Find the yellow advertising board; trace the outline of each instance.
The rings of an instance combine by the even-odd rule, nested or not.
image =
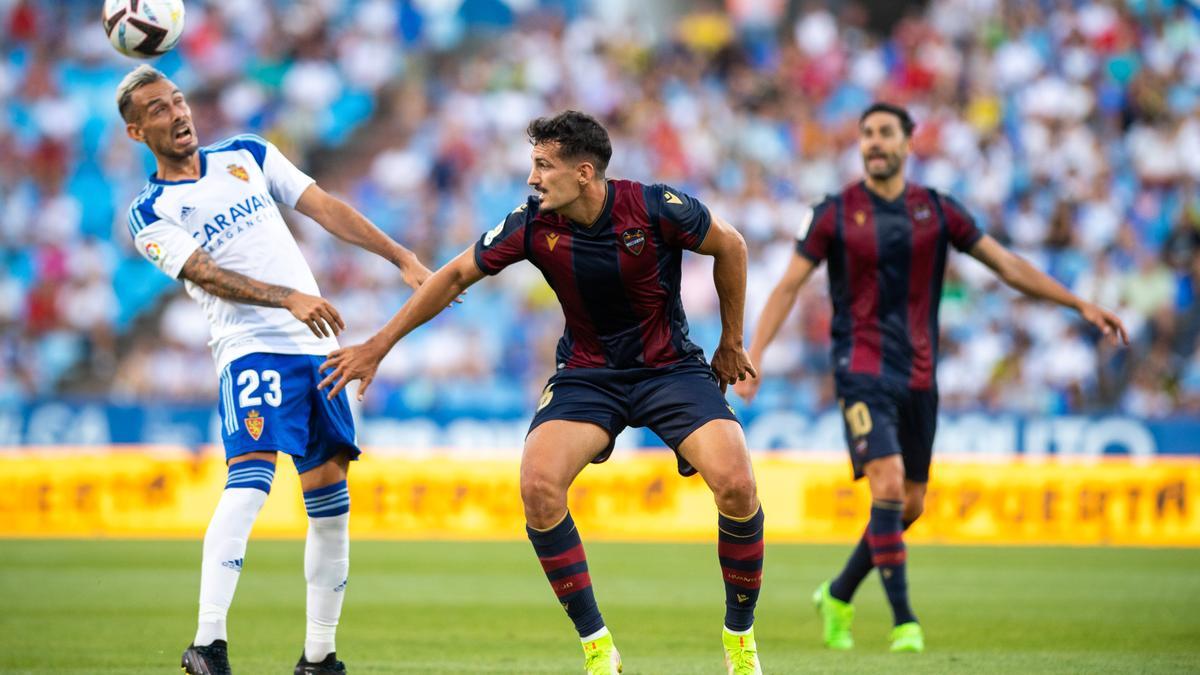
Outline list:
[[[911,531],[911,542],[1033,544],[1200,545],[1200,460],[963,463],[944,459],[935,463],[925,515]],[[0,452],[0,537],[201,537],[220,494],[227,471],[218,452],[195,455],[181,448],[132,448],[11,450]],[[515,451],[512,459],[414,458],[395,453],[369,452],[351,469],[352,533],[359,538],[523,539],[524,535]],[[588,539],[712,541],[716,516],[710,493],[700,479],[678,477],[673,456],[664,451],[626,454],[583,472],[570,495],[572,512]],[[773,541],[848,541],[858,537],[867,519],[869,499],[865,483],[852,483],[845,460],[771,454],[756,457],[759,492],[767,514],[767,536]],[[297,478],[286,459],[280,465],[270,499],[255,526],[255,536],[302,537],[306,521]]]

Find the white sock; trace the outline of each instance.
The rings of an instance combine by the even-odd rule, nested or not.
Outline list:
[[[267,499],[267,493],[257,488],[233,487],[225,490],[215,510],[206,532],[203,547],[199,604],[198,627],[194,642],[198,646],[209,645],[215,640],[227,640],[226,617],[234,595],[241,570],[249,536],[257,515]]]
[[[587,643],[601,638],[609,634],[609,631],[606,626],[603,626],[599,629],[588,636],[581,637],[581,642]]]
[[[322,661],[329,653],[336,651],[335,636],[344,598],[349,566],[349,536],[348,532],[349,512],[327,517],[310,517],[305,552],[305,574],[307,582],[307,617],[305,647],[305,659],[313,663]]]

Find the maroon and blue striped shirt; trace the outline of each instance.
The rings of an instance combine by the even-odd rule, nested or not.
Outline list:
[[[860,181],[825,199],[815,208],[810,225],[797,242],[797,252],[815,263],[827,260],[830,291],[834,312],[831,331],[834,367],[836,373],[852,373],[886,378],[914,389],[934,389],[938,338],[938,317],[948,244],[965,253],[975,246],[983,235],[968,212],[957,201],[930,188],[909,184],[898,198],[890,202],[871,191]]]
[[[609,180],[605,207],[596,222],[586,227],[554,213],[540,213],[537,197],[532,197],[476,242],[474,256],[479,269],[490,276],[516,262],[527,259],[539,269],[561,302],[566,326],[556,352],[557,368],[605,368],[620,369],[667,366],[694,356],[703,357],[703,350],[688,339],[688,327],[680,295],[682,250],[695,250],[703,241],[712,222],[708,209],[701,202],[665,185],[644,185],[633,181]]]

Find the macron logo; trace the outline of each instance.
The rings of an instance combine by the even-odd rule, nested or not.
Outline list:
[[[234,560],[230,560],[222,562],[222,566],[226,567],[239,573],[242,571],[243,565],[243,558],[239,558]]]

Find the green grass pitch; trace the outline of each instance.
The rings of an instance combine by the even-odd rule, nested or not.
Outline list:
[[[1200,551],[1078,548],[969,548],[914,546],[910,552],[910,584],[915,608],[927,631],[928,651],[922,655],[892,655],[885,652],[889,618],[878,579],[870,576],[857,596],[856,650],[834,654],[819,647],[819,625],[808,599],[813,588],[840,566],[849,546],[769,545],[756,631],[766,673],[997,673],[1196,672],[1200,665]],[[352,549],[352,572],[337,646],[351,673],[580,673],[583,659],[570,623],[554,599],[526,543],[355,542]],[[0,541],[0,589],[6,605],[0,615],[0,673],[176,673],[179,656],[193,634],[200,548],[199,542],[47,541]],[[587,548],[600,605],[623,653],[627,673],[724,673],[719,636],[724,596],[713,545],[590,543]],[[290,673],[302,647],[304,624],[302,542],[252,541],[230,620],[232,664],[240,674]]]

